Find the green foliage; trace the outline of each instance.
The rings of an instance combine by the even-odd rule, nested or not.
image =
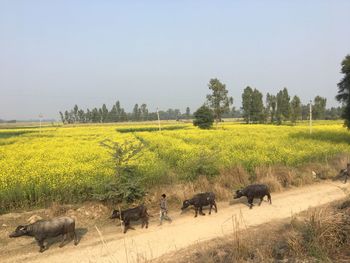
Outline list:
[[[132,175],[132,173],[128,172],[124,172],[119,176],[114,178],[110,181],[106,183],[103,187],[102,191],[93,195],[93,199],[94,198],[101,201],[110,202],[114,204],[116,203],[125,202],[131,203],[144,197],[145,193],[145,190],[141,179]]]
[[[284,90],[279,91],[276,97],[277,101],[276,115],[277,123],[280,124],[284,121],[289,119],[290,115],[290,96],[289,96],[287,88],[282,89]]]
[[[248,85],[244,91],[242,95],[242,102],[243,116],[247,124],[252,122],[257,123],[261,123],[265,122],[265,115],[263,102],[262,97],[263,99],[263,94],[256,89],[252,90]]]
[[[233,98],[228,96],[228,90],[226,89],[226,85],[222,83],[217,79],[216,78],[214,79],[210,79],[208,86],[212,93],[207,95],[207,98],[209,105],[213,111],[215,120],[217,122],[221,121],[222,115],[230,110],[229,106],[233,104]]]
[[[277,103],[277,99],[275,95],[270,95],[272,94],[267,93],[266,98],[266,112],[270,117],[270,122],[273,123],[274,123],[275,119]]]
[[[214,117],[213,112],[210,108],[204,105],[203,104],[194,114],[194,118],[193,122],[194,126],[196,126],[202,129],[210,129],[212,126],[214,121]]]
[[[350,55],[347,55],[341,64],[342,68],[341,69],[341,73],[345,75],[343,76],[342,80],[338,83],[338,93],[336,97],[337,100],[341,102],[344,106],[344,108],[342,116],[345,120],[345,124],[350,130]]]
[[[105,188],[103,192],[95,196],[97,199],[105,201],[120,202],[124,201],[129,202],[133,202],[143,197],[145,193],[142,183],[141,178],[137,177],[137,167],[133,161],[138,158],[137,154],[139,154],[143,147],[142,143],[136,143],[133,141],[125,141],[123,144],[109,140],[104,140],[101,145],[109,149],[112,155],[115,162],[116,176],[112,181],[105,185]]]
[[[294,96],[290,104],[291,106],[291,122],[294,123],[301,118],[301,115],[302,111],[300,98],[298,96]]]
[[[313,119],[318,120],[323,119],[325,118],[326,106],[327,99],[319,96],[316,96],[314,99],[314,101],[312,109],[312,115]]]

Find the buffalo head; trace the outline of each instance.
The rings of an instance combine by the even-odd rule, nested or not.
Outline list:
[[[243,196],[243,194],[242,190],[238,190],[235,192],[234,199],[237,199]]]
[[[16,230],[9,235],[10,238],[20,237],[26,235],[27,233],[27,226],[23,226],[21,225],[17,227]]]
[[[116,218],[120,219],[120,215],[121,217],[119,210],[113,210],[112,214],[110,218],[111,219],[115,219]]]
[[[190,206],[190,204],[189,200],[185,200],[184,202],[183,200],[183,207],[182,205],[181,210],[183,210]]]

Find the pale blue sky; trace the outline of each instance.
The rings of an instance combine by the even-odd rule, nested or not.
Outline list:
[[[292,95],[298,94],[304,103],[318,94],[327,97],[329,106],[338,105],[334,98],[337,91],[336,83],[340,80],[340,62],[350,51],[350,1],[169,1],[34,1],[0,0],[0,118],[11,119],[23,119],[36,118],[40,112],[46,117],[58,118],[58,111],[72,108],[76,104],[84,108],[99,106],[104,102],[109,106],[118,99],[128,111],[136,103],[146,103],[152,111],[158,106],[162,109],[179,108],[183,111],[187,105],[193,110],[202,104],[208,91],[207,84],[210,78],[217,77],[225,83],[234,99],[236,107],[241,107],[241,91],[248,85],[273,94],[286,85]]]

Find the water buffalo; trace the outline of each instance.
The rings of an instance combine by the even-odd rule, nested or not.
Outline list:
[[[148,229],[148,223],[149,215],[147,212],[147,208],[143,205],[141,205],[134,208],[127,209],[120,212],[119,210],[113,210],[112,214],[110,218],[113,219],[117,218],[120,219],[124,228],[124,234],[125,234],[128,228],[133,229],[130,225],[130,221],[137,221],[141,219],[142,221],[142,229],[144,226]]]
[[[63,247],[68,234],[69,235],[74,237],[74,245],[77,245],[78,242],[76,233],[75,232],[75,221],[72,217],[63,216],[65,217],[60,217],[49,220],[40,220],[34,223],[27,225],[22,225],[18,226],[14,232],[9,235],[10,238],[13,238],[23,236],[30,236],[34,237],[38,244],[40,248],[39,252],[43,252],[46,248],[45,249],[44,243],[45,239],[52,237],[56,237],[62,234],[62,240],[59,247]]]
[[[342,176],[344,176],[344,183],[346,183],[349,176],[350,170],[350,162],[349,164],[348,162],[347,167],[348,168],[341,170],[339,175]]]
[[[235,194],[234,199],[237,199],[243,196],[245,196],[247,197],[250,208],[251,210],[253,206],[253,199],[256,198],[260,198],[260,201],[259,206],[260,206],[265,195],[267,196],[270,203],[271,205],[271,197],[269,189],[266,185],[262,184],[254,184],[248,186],[243,189],[239,190],[236,191],[236,196]]]
[[[193,205],[195,209],[195,216],[196,218],[198,214],[198,210],[201,215],[205,215],[202,210],[202,207],[205,206],[209,205],[209,216],[211,213],[212,207],[214,206],[216,214],[217,212],[217,208],[215,200],[215,194],[211,192],[207,192],[205,193],[201,193],[197,194],[190,199],[188,200],[183,201],[183,205],[181,209],[182,211],[191,205]]]

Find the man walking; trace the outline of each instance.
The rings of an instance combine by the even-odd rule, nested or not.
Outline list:
[[[171,224],[172,220],[168,215],[168,207],[167,203],[166,194],[162,194],[160,201],[160,224],[158,225],[162,225],[162,223],[163,219],[168,220]]]

